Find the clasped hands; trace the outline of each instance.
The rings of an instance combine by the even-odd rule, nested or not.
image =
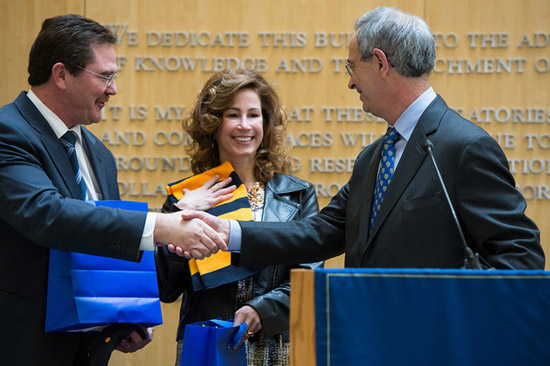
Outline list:
[[[202,259],[216,253],[220,250],[227,251],[227,247],[229,236],[230,225],[228,220],[220,219],[205,212],[190,210],[166,214],[158,214],[157,216],[154,235],[157,245],[167,245],[169,251],[178,255],[188,258]]]

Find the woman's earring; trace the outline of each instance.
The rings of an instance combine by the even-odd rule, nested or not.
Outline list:
[[[214,151],[215,149],[215,135],[211,134],[213,135],[210,135],[211,145],[211,150]]]

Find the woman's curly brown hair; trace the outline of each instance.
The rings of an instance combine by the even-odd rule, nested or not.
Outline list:
[[[286,173],[290,167],[290,159],[287,154],[288,144],[285,125],[286,117],[274,88],[266,82],[264,78],[254,71],[246,69],[223,70],[212,76],[206,83],[198,96],[194,109],[183,121],[182,125],[184,130],[191,138],[192,142],[186,149],[191,159],[191,167],[193,172],[197,174],[220,165],[219,155],[217,143],[214,137],[222,122],[223,113],[232,106],[236,93],[244,89],[250,89],[256,92],[260,98],[263,120],[263,140],[255,155],[255,165],[254,172],[256,179],[265,183],[270,180],[275,172]]]

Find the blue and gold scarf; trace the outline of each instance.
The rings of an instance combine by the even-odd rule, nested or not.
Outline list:
[[[177,201],[183,197],[183,188],[193,190],[200,187],[215,175],[220,175],[220,182],[228,177],[232,178],[230,185],[234,185],[238,187],[233,193],[233,197],[205,211],[220,218],[247,221],[253,220],[253,215],[248,200],[246,188],[238,176],[229,162],[225,162],[219,166],[201,173],[167,185],[166,190],[168,195],[173,197]],[[252,267],[238,267],[231,265],[231,253],[221,251],[209,257],[201,260],[189,259],[189,265],[193,287],[194,291],[213,288],[251,276],[259,272],[264,266]]]

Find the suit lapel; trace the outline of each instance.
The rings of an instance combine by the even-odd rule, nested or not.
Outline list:
[[[67,157],[65,149],[46,120],[23,91],[14,102],[14,103],[32,128],[40,135],[40,138],[52,162],[56,167],[70,193],[72,198],[78,198],[81,194],[75,178],[74,172]]]
[[[87,129],[82,126],[81,130],[84,142],[84,150],[92,166],[93,172],[96,178],[101,194],[103,200],[110,198],[108,182],[107,170],[104,164],[101,154],[96,153],[97,149],[96,145],[97,141],[93,138],[91,133]]]
[[[436,131],[440,123],[445,112],[448,108],[440,96],[437,96],[423,113],[418,122],[406,146],[390,184],[389,188],[385,196],[373,228],[364,247],[362,255],[364,256],[368,247],[374,239],[394,207],[413,178],[427,155],[422,146],[427,137]],[[369,197],[370,207],[372,207],[372,203],[373,187]],[[369,166],[369,171],[375,164],[377,172],[378,162]],[[375,176],[371,182],[369,186],[374,187]],[[380,153],[377,154],[379,160]]]

